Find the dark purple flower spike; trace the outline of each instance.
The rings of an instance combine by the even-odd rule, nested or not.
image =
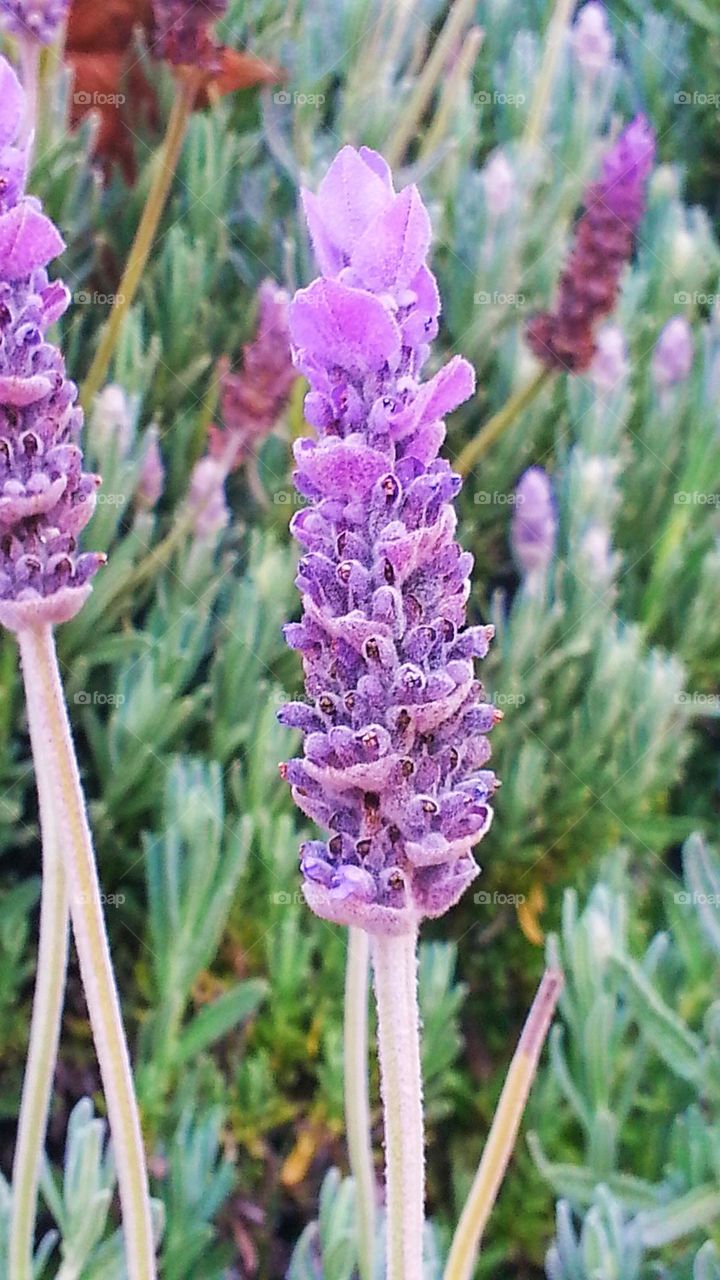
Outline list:
[[[213,29],[215,22],[223,16],[227,7],[227,0],[153,0],[153,9],[155,28],[152,39],[153,50],[157,56],[175,65],[216,70],[219,58],[219,46],[214,37]]]
[[[579,373],[589,368],[596,350],[595,330],[599,321],[613,310],[616,303],[622,270],[632,255],[635,233],[644,212],[647,180],[654,161],[655,141],[652,129],[643,116],[638,116],[622,133],[606,155],[600,179],[590,187],[585,196],[585,211],[577,226],[570,258],[561,278],[555,310],[534,315],[527,326],[527,340],[534,354],[548,369]]]
[[[322,276],[294,296],[289,318],[295,363],[311,384],[304,409],[319,438],[297,441],[295,485],[309,505],[295,515],[290,528],[303,550],[296,581],[303,600],[303,621],[286,627],[287,642],[302,655],[308,701],[286,704],[279,719],[304,733],[304,755],[282,767],[299,808],[329,832],[328,839],[308,841],[301,850],[305,897],[319,916],[380,934],[411,933],[423,917],[443,915],[479,872],[471,850],[490,827],[495,776],[486,767],[490,753],[486,734],[499,717],[474,675],[473,658],[486,656],[493,628],[465,626],[472,558],[454,541],[459,478],[437,453],[445,437],[444,417],[474,392],[474,370],[458,356],[425,382],[420,375],[437,331],[440,305],[436,282],[426,263],[432,233],[427,212],[415,186],[395,193],[387,163],[371,149],[344,147],[314,194],[303,192],[306,215]]]

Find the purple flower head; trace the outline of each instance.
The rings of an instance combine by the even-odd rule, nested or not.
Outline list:
[[[481,173],[484,189],[486,206],[491,218],[496,219],[506,213],[512,204],[517,184],[515,173],[511,165],[502,151],[497,150],[484,167]]]
[[[24,161],[14,147],[24,106],[24,95],[10,65],[0,57],[0,171],[11,177],[0,189],[0,624],[15,630],[34,624],[61,622],[75,615],[90,590],[89,580],[105,558],[93,553],[77,554],[77,536],[93,514],[98,478],[82,471],[82,454],[77,442],[83,414],[75,404],[77,387],[67,379],[60,350],[44,339],[47,329],[65,312],[70,296],[62,282],[49,283],[46,266],[65,246],[54,224],[43,214],[38,201],[24,194]]]
[[[70,0],[0,0],[0,23],[12,35],[20,39],[31,39],[43,45],[51,45],[57,38],[61,28],[66,19]]]
[[[232,468],[239,466],[261,443],[276,423],[287,403],[292,385],[296,377],[291,357],[288,318],[289,295],[270,279],[263,281],[258,291],[258,321],[256,335],[243,349],[242,369],[232,373],[225,365],[220,374],[220,400],[223,429],[211,428],[210,449],[213,455],[225,458]]]
[[[528,325],[527,340],[535,355],[546,367],[575,373],[587,370],[597,349],[595,331],[598,321],[611,312],[617,299],[621,275],[632,254],[635,233],[644,212],[646,184],[654,160],[655,144],[653,132],[643,116],[638,116],[620,135],[605,157],[600,179],[588,189],[585,198],[585,211],[578,224],[569,260],[561,277],[555,309],[532,317]]]
[[[157,56],[175,65],[201,67],[214,72],[217,68],[220,49],[212,33],[215,22],[225,14],[228,0],[152,0],[155,25],[152,40],[152,47]]]
[[[594,0],[589,0],[579,11],[571,32],[571,45],[578,64],[589,77],[593,77],[606,68],[612,59],[614,50],[614,41],[607,24],[607,15],[604,5]]]
[[[165,470],[159,445],[158,428],[152,423],[145,433],[145,441],[146,445],[139,472],[135,495],[136,504],[142,509],[148,511],[153,509],[163,494],[165,481]]]
[[[596,336],[596,351],[589,372],[591,378],[597,390],[602,394],[610,393],[625,381],[629,372],[629,365],[627,345],[622,329],[618,325],[608,324],[600,329]]]
[[[692,329],[686,317],[678,315],[671,318],[662,329],[652,356],[652,374],[657,387],[664,389],[686,380],[691,371],[694,351]]]
[[[196,463],[191,474],[188,495],[188,502],[195,539],[202,543],[212,541],[228,525],[230,517],[225,496],[225,483],[227,476],[227,470],[219,460],[206,455]]]
[[[544,571],[549,567],[554,555],[557,531],[557,517],[551,482],[546,472],[541,467],[532,467],[525,472],[518,482],[515,495],[516,500],[511,527],[511,540],[514,557],[522,574],[528,575],[539,570]]]
[[[479,872],[471,851],[490,825],[495,776],[485,768],[490,754],[486,733],[499,717],[474,676],[473,659],[486,654],[493,628],[465,626],[472,558],[455,542],[456,515],[452,506],[461,482],[438,452],[445,435],[443,417],[474,392],[474,374],[459,356],[425,382],[420,375],[438,326],[440,306],[436,283],[426,264],[430,238],[429,218],[415,186],[395,193],[387,164],[374,151],[344,147],[314,194],[302,193],[322,276],[296,294],[289,311],[295,362],[311,383],[305,410],[319,437],[297,441],[295,485],[310,504],[295,514],[290,528],[303,549],[297,581],[303,602],[303,620],[286,628],[288,643],[302,655],[308,701],[286,704],[279,719],[304,733],[304,756],[282,767],[300,809],[329,832],[327,839],[308,841],[301,850],[305,897],[320,917],[384,934],[412,930],[423,917],[444,914]]]

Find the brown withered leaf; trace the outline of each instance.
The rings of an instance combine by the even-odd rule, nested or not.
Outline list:
[[[151,0],[105,0],[99,5],[96,0],[73,0],[67,26],[66,46],[69,51],[90,53],[113,52],[124,52],[129,47],[134,27],[139,26],[147,31],[150,27],[152,16]]]
[[[73,73],[71,120],[74,125],[92,110],[101,117],[95,154],[107,175],[114,163],[119,163],[127,181],[134,179],[134,158],[133,135],[144,120],[157,124],[157,103],[154,91],[133,53],[133,33],[139,27],[149,38],[152,26],[152,0],[105,0],[101,6],[94,0],[73,0],[67,26],[65,58]],[[282,69],[247,52],[221,47],[219,71],[209,74],[201,84],[196,100],[196,108],[202,108],[221,96],[243,89],[280,82],[285,77]]]

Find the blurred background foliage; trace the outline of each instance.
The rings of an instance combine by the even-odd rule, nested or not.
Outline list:
[[[465,352],[478,368],[479,396],[447,425],[450,458],[530,375],[523,322],[551,299],[582,192],[618,124],[642,108],[659,133],[659,164],[617,312],[614,374],[554,379],[470,472],[460,501],[462,538],[476,558],[472,615],[497,627],[482,679],[506,718],[492,738],[502,787],[477,893],[425,934],[421,952],[430,1214],[427,1275],[438,1275],[547,946],[565,968],[567,987],[545,1067],[489,1233],[478,1276],[573,1280],[720,1277],[720,1130],[718,1126],[720,865],[710,846],[718,812],[720,502],[719,112],[720,16],[709,0],[618,0],[604,12],[613,46],[593,69],[573,27],[563,37],[545,116],[537,92],[552,6],[544,3],[347,0],[234,0],[220,30],[225,42],[283,69],[274,84],[222,96],[194,115],[156,245],[113,361],[112,384],[89,413],[85,447],[105,482],[86,544],[110,554],[87,607],[58,637],[96,839],[108,921],[147,1131],[165,1280],[220,1280],[221,1276],[350,1279],[354,1269],[353,1202],[343,1140],[341,1021],[345,936],[310,914],[298,894],[299,817],[276,770],[293,745],[274,717],[279,703],[299,686],[298,664],[282,643],[281,622],[295,615],[290,439],[304,430],[299,387],[273,429],[227,482],[231,521],[198,531],[187,484],[218,413],[218,361],[236,362],[256,327],[256,287],[268,276],[292,290],[314,273],[297,201],[344,141],[378,147],[430,203],[444,315],[440,346]],[[68,241],[61,269],[75,296],[61,335],[72,377],[83,381],[133,238],[173,90],[138,34],[127,57],[152,77],[154,108],[131,119],[132,182],[120,165],[92,166],[98,126],[92,114],[68,132],[74,84],[60,66],[48,65],[32,191],[40,195]],[[37,1272],[105,1280],[122,1275],[98,1086],[76,971],[71,973],[43,1196]],[[39,860],[35,804],[13,640],[0,636],[0,1165],[10,1167],[32,988]],[[556,557],[541,579],[519,575],[509,547],[516,481],[532,462],[551,473],[559,517]],[[692,361],[681,377],[662,379],[654,353],[665,324],[678,315],[690,324]],[[165,475],[157,503],[142,497],[148,451],[157,439]],[[377,1081],[372,1065],[376,1152],[380,1153]],[[0,1182],[0,1258],[8,1189]]]

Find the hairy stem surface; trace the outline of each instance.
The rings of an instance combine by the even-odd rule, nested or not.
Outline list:
[[[28,1053],[23,1084],[12,1176],[12,1204],[8,1253],[9,1274],[12,1280],[31,1280],[34,1232],[37,1209],[38,1186],[60,1033],[68,954],[68,898],[65,875],[62,865],[47,778],[38,776],[38,785],[43,862],[38,954]]]
[[[344,1072],[346,1129],[351,1172],[355,1182],[357,1201],[359,1258],[361,1280],[372,1280],[374,1272],[374,1253],[376,1224],[375,1203],[375,1180],[371,1141],[371,1126],[368,1075],[368,1015],[370,946],[367,931],[351,927],[349,933],[345,993],[344,1028]]]
[[[419,1019],[417,988],[417,934],[374,937],[372,949],[375,991],[378,1011],[378,1043],[385,1128],[387,1235],[387,1280],[421,1280],[423,1269],[424,1184],[424,1144]]]
[[[48,625],[22,632],[19,637],[32,749],[40,797],[49,793],[69,892],[71,916],[85,994],[102,1077],[117,1169],[129,1280],[153,1280],[156,1275],[147,1176],[139,1117],[134,1093],[130,1063],[104,923],[99,886],[91,838],[58,667],[52,630]]]

